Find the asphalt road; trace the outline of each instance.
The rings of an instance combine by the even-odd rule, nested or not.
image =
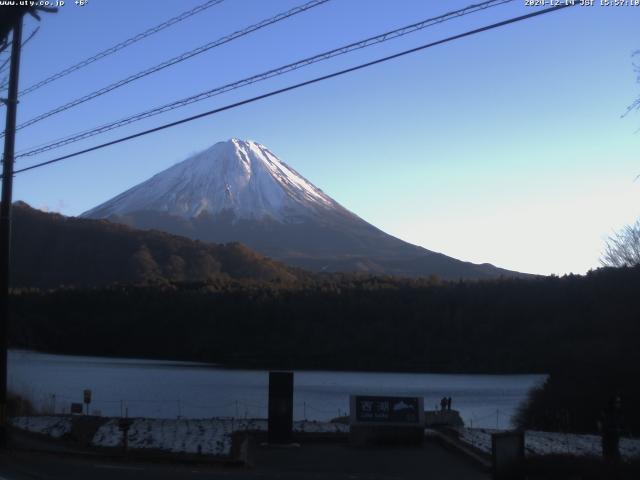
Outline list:
[[[255,452],[255,466],[251,468],[187,464],[147,463],[81,457],[57,454],[13,451],[0,455],[0,480],[98,480],[115,479],[119,480],[212,479],[281,479],[322,480],[326,479],[363,480],[421,479],[438,480],[486,480],[491,477],[480,470],[467,459],[432,442],[428,442],[423,447],[405,448],[352,448],[345,444],[326,444],[304,445],[298,448],[257,448]]]

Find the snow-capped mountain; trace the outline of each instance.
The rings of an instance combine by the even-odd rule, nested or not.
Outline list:
[[[265,147],[255,142],[232,139],[226,142],[221,142],[156,175],[107,202],[85,213],[86,217],[103,217],[116,216],[138,211],[151,210],[185,218],[194,218],[204,213],[215,215],[229,210],[239,219],[261,220],[267,217],[283,222],[295,221],[299,216],[304,217],[320,215],[324,212],[342,209],[339,205],[277,157]]]
[[[157,229],[205,241],[218,242],[239,241],[267,255],[291,264],[314,270],[345,271],[364,271],[412,276],[435,274],[444,278],[483,278],[517,274],[486,264],[478,265],[461,261],[407,243],[383,232],[347,210],[303,177],[264,146],[256,142],[230,139],[190,157],[102,204],[84,213],[84,217],[103,218],[145,229]]]

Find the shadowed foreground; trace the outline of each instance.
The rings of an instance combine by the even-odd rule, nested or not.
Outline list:
[[[0,456],[0,477],[13,480],[56,479],[73,480],[99,480],[115,478],[119,480],[140,479],[196,479],[200,478],[267,479],[391,479],[454,479],[463,480],[488,479],[489,475],[482,472],[465,458],[449,451],[434,442],[427,442],[423,447],[405,448],[376,448],[356,449],[344,444],[304,444],[298,448],[278,448],[256,447],[253,468],[208,466],[191,464],[138,463],[100,458],[83,457],[14,451]]]

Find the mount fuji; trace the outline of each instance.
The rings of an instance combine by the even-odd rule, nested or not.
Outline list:
[[[165,170],[83,214],[86,218],[100,218],[142,229],[157,229],[203,241],[221,243],[239,241],[268,256],[292,265],[318,271],[356,271],[407,276],[421,276],[436,275],[445,279],[471,278],[475,279],[523,275],[490,265],[465,262],[407,243],[376,228],[339,204],[281,160],[266,147],[256,142],[233,139],[213,146]]]

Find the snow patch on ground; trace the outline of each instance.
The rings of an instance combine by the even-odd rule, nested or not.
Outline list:
[[[134,419],[129,431],[128,440],[129,448],[138,449],[154,449],[177,453],[184,453],[220,456],[228,456],[231,452],[231,437],[233,432],[252,431],[267,431],[267,420],[261,419],[142,419]],[[93,446],[108,447],[116,447],[122,445],[122,432],[118,429],[118,419],[111,419],[101,426],[96,433],[92,442]],[[348,433],[348,426],[323,422],[298,421],[294,423],[294,431],[309,433]]]
[[[597,435],[562,433],[555,432],[525,431],[525,455],[530,456],[557,454],[583,456],[601,456],[601,437]],[[491,434],[500,432],[499,430],[461,428],[457,429],[460,435],[459,439],[487,453],[491,454]],[[620,438],[620,453],[625,460],[640,456],[640,439],[628,438]]]
[[[128,433],[128,444],[131,449],[154,449],[177,453],[187,453],[219,456],[228,455],[231,450],[231,436],[234,426],[231,422],[226,422],[213,419],[182,419],[178,420],[168,419],[134,419]],[[117,447],[122,445],[123,433],[118,426],[118,419],[111,419],[100,427],[93,438],[92,445],[102,447]]]
[[[199,454],[217,456],[228,456],[231,452],[233,432],[254,431],[266,431],[268,427],[267,419],[240,419],[224,418],[202,419],[157,419],[139,418],[132,420],[128,435],[129,449],[151,449],[177,453]],[[73,418],[60,416],[11,417],[10,423],[15,427],[31,432],[59,438],[71,432]],[[97,447],[121,447],[123,438],[117,418],[105,419],[104,423],[97,430],[91,443]],[[301,433],[348,433],[349,429],[348,425],[327,422],[307,421],[296,421],[293,425],[293,431]]]
[[[9,419],[9,423],[13,426],[20,429],[35,433],[47,435],[56,438],[60,438],[71,431],[71,419],[67,417],[51,416],[34,416],[30,417],[14,417]]]
[[[349,433],[349,425],[345,424],[327,422],[311,421],[298,421],[293,423],[293,429],[295,432],[306,433]]]

